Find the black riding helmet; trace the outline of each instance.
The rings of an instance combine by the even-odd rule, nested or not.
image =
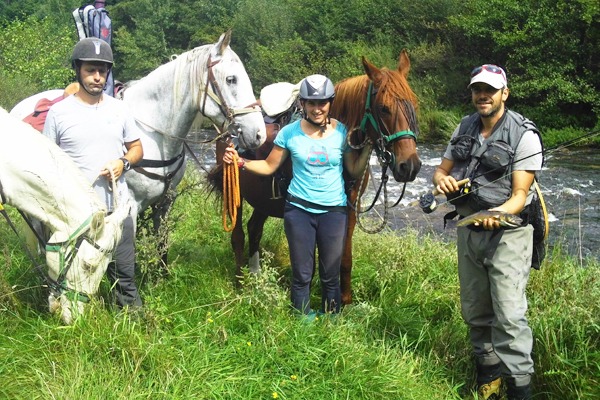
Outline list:
[[[335,90],[332,81],[324,75],[314,74],[303,79],[300,86],[299,96],[301,103],[306,100],[326,100],[332,103],[335,96]],[[304,112],[304,119],[313,125],[324,128],[321,124],[317,124],[308,117],[306,112]],[[329,122],[329,118],[327,118],[327,123]]]
[[[109,44],[103,40],[98,38],[84,38],[75,45],[71,58],[73,67],[76,68],[77,62],[85,61],[106,62],[111,68],[113,64],[113,55],[112,50]]]
[[[82,62],[95,62],[104,63],[107,65],[109,72],[114,63],[112,50],[109,44],[101,39],[92,37],[81,39],[75,46],[71,58],[73,70],[75,70],[77,81],[85,91],[89,93],[82,81],[80,77],[80,69]]]

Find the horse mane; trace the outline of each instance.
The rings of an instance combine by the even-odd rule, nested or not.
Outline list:
[[[185,82],[186,75],[185,71],[189,68],[189,83],[192,93],[198,93],[204,90],[202,86],[204,77],[207,77],[208,69],[208,59],[215,44],[208,44],[200,46],[176,56],[173,60],[176,62],[175,77],[173,88],[174,92],[174,99],[177,99],[179,95],[181,82]],[[228,56],[233,61],[242,62],[233,50],[228,47],[220,56],[220,60]],[[193,97],[193,104],[195,108],[199,109],[200,94]],[[219,81],[218,70],[214,70],[216,80]],[[200,60],[205,62],[198,62]]]
[[[344,123],[347,127],[349,132],[360,127],[361,122],[365,113],[366,99],[366,95],[370,79],[366,74],[341,80],[335,87],[336,95],[333,106],[332,113],[334,117]],[[410,126],[416,134],[417,126],[415,113],[418,108],[418,101],[417,97],[409,86],[405,77],[398,70],[391,70],[386,67],[380,69],[377,85],[379,89],[376,98],[376,103],[390,105],[397,104],[406,115]],[[399,100],[406,104],[398,104]],[[412,107],[406,107],[408,102]]]

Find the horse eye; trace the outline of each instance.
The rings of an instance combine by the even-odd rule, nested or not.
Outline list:
[[[383,114],[390,114],[390,110],[389,107],[382,105],[379,108],[380,112]]]
[[[226,79],[227,84],[229,85],[236,84],[237,82],[237,78],[234,76],[228,76]]]

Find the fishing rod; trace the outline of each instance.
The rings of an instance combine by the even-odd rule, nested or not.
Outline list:
[[[545,164],[545,156],[584,140],[595,136],[600,133],[600,129],[596,129],[580,136],[560,143],[548,149],[543,149],[540,151],[513,161],[507,165],[512,165],[516,163],[541,154],[544,157],[543,164]],[[423,211],[428,214],[433,212],[438,206],[448,202],[447,200],[438,204],[436,200],[435,196],[442,194],[436,187],[432,191],[422,196],[419,200],[419,205]],[[479,177],[484,175],[506,167],[507,166],[501,166],[477,175],[471,178],[466,178],[457,182],[458,186],[462,187],[470,184],[470,182]],[[502,179],[508,175],[512,174],[512,170],[510,173],[503,175],[496,179],[488,183],[488,185],[498,180]],[[461,194],[452,200],[456,200],[467,195],[471,192],[469,190],[468,192]],[[478,187],[475,191],[479,189]]]

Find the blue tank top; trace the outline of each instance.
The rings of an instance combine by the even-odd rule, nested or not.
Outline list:
[[[273,144],[288,150],[292,161],[293,175],[288,191],[292,195],[304,200],[324,206],[346,206],[347,198],[344,188],[343,169],[343,156],[347,149],[346,139],[347,131],[345,125],[338,121],[336,125],[335,132],[323,139],[313,139],[304,134],[301,128],[301,121],[299,120],[284,127],[277,136]],[[315,209],[296,204],[294,204],[312,213],[324,213],[324,210]]]

